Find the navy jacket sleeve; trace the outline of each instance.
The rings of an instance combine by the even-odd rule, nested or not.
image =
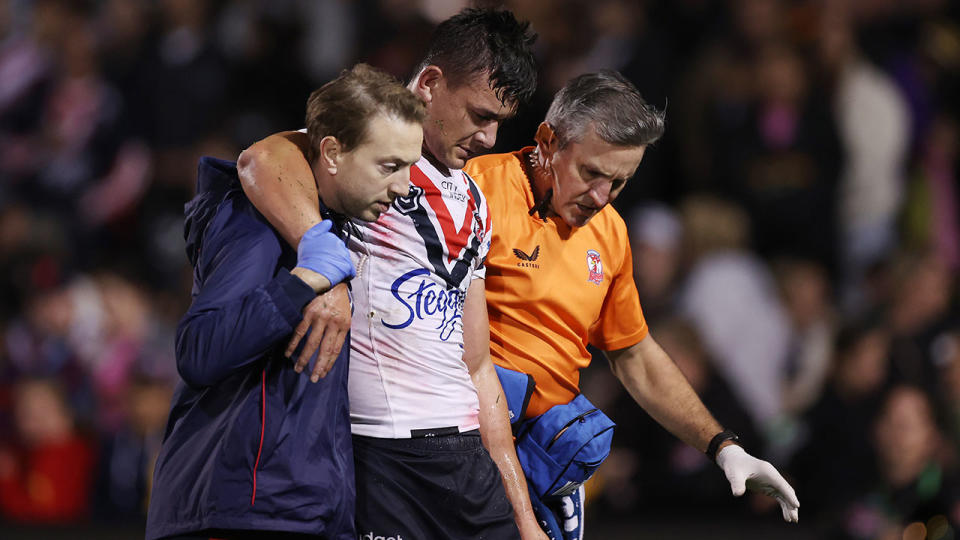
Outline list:
[[[192,305],[177,327],[176,350],[178,372],[187,384],[195,388],[210,386],[255,362],[279,341],[289,336],[302,317],[302,308],[315,297],[313,289],[278,265],[282,247],[275,233],[252,212],[244,201],[224,201],[205,233],[195,272],[196,287]]]

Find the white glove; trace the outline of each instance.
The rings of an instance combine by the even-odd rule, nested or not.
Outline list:
[[[785,522],[798,522],[799,502],[793,489],[770,462],[758,459],[750,455],[740,445],[732,444],[721,449],[716,456],[716,462],[724,472],[730,484],[734,496],[742,496],[747,488],[753,491],[758,491],[775,498],[780,504]]]

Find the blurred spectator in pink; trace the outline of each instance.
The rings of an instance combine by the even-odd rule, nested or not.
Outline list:
[[[812,84],[809,67],[794,45],[786,41],[773,41],[759,48],[753,70],[757,92],[748,109],[746,121],[726,137],[716,141],[717,160],[713,175],[719,190],[742,203],[749,216],[753,233],[753,246],[762,257],[795,256],[816,260],[834,277],[837,269],[837,186],[841,155],[840,146],[832,113],[818,87]]]
[[[35,118],[38,124],[14,135],[8,150],[13,167],[5,167],[13,179],[23,182],[17,187],[21,193],[42,206],[70,214],[78,210],[84,225],[98,226],[121,209],[128,207],[144,190],[149,159],[143,147],[125,147],[120,132],[122,109],[122,95],[103,78],[98,57],[96,30],[88,12],[77,4],[50,1],[50,10],[37,10],[36,17],[52,19],[48,24],[60,25],[50,50],[58,68],[44,91],[38,93],[41,99]],[[80,200],[77,208],[77,198],[86,193],[87,200]],[[24,159],[14,159],[22,150]]]
[[[172,346],[168,343],[160,344],[156,341],[166,336],[162,322],[158,320],[144,291],[127,280],[109,272],[93,276],[80,275],[66,284],[36,295],[30,300],[29,317],[14,321],[8,331],[7,343],[12,363],[19,373],[56,376],[67,382],[71,403],[99,428],[108,431],[119,428],[123,421],[127,387],[137,359],[142,357],[153,358],[162,350],[167,349],[167,355],[158,354],[167,364],[166,373],[172,371]]]
[[[153,317],[148,299],[140,288],[116,275],[106,273],[95,276],[91,281],[79,280],[71,287],[75,292],[72,345],[80,352],[82,361],[91,377],[91,381],[97,397],[97,425],[102,429],[114,430],[121,427],[129,400],[126,394],[137,360],[141,355],[152,330]]]
[[[2,442],[0,448],[0,513],[11,521],[25,523],[76,523],[86,520],[89,512],[94,462],[94,449],[91,443],[77,431],[63,395],[56,382],[49,379],[24,379],[16,385],[14,395],[16,439]]]
[[[100,255],[106,250],[104,230],[126,218],[119,237],[129,233],[133,210],[144,195],[150,178],[151,160],[149,151],[142,142],[127,138],[124,96],[103,76],[100,57],[102,51],[91,4],[61,0],[42,0],[32,14],[37,34],[47,36],[42,41],[51,69],[42,82],[19,100],[13,110],[26,114],[27,121],[18,120],[16,114],[5,115],[0,107],[0,177],[7,181],[0,185],[14,200],[26,202],[64,237],[65,262],[84,266],[114,255]]]

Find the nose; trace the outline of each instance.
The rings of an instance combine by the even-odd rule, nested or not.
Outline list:
[[[490,149],[495,145],[499,123],[494,121],[493,122],[489,122],[478,131],[475,137],[476,142],[484,149]]]
[[[589,194],[591,200],[597,208],[601,208],[610,202],[610,196],[612,185],[612,183],[608,181],[603,181],[596,184],[590,189]]]
[[[393,199],[406,195],[409,191],[410,168],[406,167],[401,171],[394,175],[394,180],[388,185],[388,193],[391,197]]]

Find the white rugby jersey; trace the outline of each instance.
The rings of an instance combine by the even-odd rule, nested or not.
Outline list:
[[[459,169],[446,176],[423,157],[411,169],[410,192],[397,200],[374,224],[354,220],[361,234],[350,237],[349,246],[358,275],[352,281],[354,308],[352,323],[349,386],[352,433],[359,435],[386,438],[411,438],[411,430],[456,427],[462,432],[478,428],[478,395],[462,359],[463,347],[462,317],[464,301],[471,279],[485,277],[484,260],[490,248],[491,221],[485,198],[471,179]]]

